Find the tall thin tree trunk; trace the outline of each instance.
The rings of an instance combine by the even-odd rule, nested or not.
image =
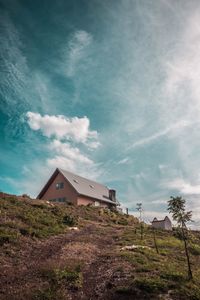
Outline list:
[[[143,223],[141,221],[140,225],[141,233],[141,240],[143,240]]]
[[[188,278],[189,280],[193,279],[193,277],[191,267],[190,259],[188,251],[187,242],[183,227],[183,223],[182,225],[182,233],[184,241],[185,252],[187,260],[188,270]]]

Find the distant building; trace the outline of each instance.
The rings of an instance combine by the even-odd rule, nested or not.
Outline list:
[[[172,224],[170,219],[166,216],[163,220],[159,220],[156,218],[153,219],[152,223],[152,227],[154,228],[158,228],[166,230],[172,230]]]
[[[71,203],[75,205],[88,205],[104,207],[112,208],[116,208],[119,203],[116,199],[116,191],[112,189],[109,189],[105,186],[96,182],[87,179],[83,177],[79,176],[67,171],[57,168],[43,188],[37,197],[38,199],[42,199],[54,202],[62,202]]]

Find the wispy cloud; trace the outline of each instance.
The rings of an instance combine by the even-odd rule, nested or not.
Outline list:
[[[200,41],[199,37],[200,33],[200,14],[198,9],[191,12],[186,20],[184,29],[180,37],[178,46],[176,44],[176,49],[171,56],[165,63],[166,73],[165,90],[171,98],[169,101],[168,105],[173,105],[173,103],[169,103],[176,97],[176,104],[175,111],[180,109],[182,106],[182,113],[183,109],[187,116],[189,115],[192,117],[199,115],[200,111],[199,105],[200,103],[200,87],[199,83],[200,77],[200,62],[199,57]],[[179,95],[181,95],[181,100],[179,96]]]
[[[66,70],[67,68],[67,76],[69,77],[73,77],[76,73],[79,64],[83,58],[86,58],[87,54],[87,50],[89,46],[92,42],[92,35],[87,32],[83,30],[77,30],[73,35],[68,43],[67,58],[67,65]]]
[[[162,130],[157,132],[150,136],[139,140],[133,143],[128,149],[133,149],[142,146],[146,145],[162,137],[172,133],[178,132],[181,130],[182,130],[187,127],[193,125],[191,124],[197,123],[196,121],[194,122],[183,120],[181,120],[170,126],[169,126]]]
[[[9,16],[5,13],[1,13],[0,22],[0,33],[1,45],[0,49],[1,69],[0,67],[1,83],[0,92],[1,98],[5,100],[0,102],[0,109],[6,113],[10,113],[11,114],[14,110],[16,114],[15,105],[23,106],[28,105],[27,97],[27,88],[29,85],[28,77],[29,71],[27,64],[26,58],[23,53],[22,49],[23,45],[21,41],[20,36]],[[21,101],[19,102],[19,97]]]
[[[117,162],[118,166],[119,165],[125,164],[129,162],[129,157],[126,157],[122,159]]]
[[[12,177],[5,176],[0,177],[0,182],[2,181],[3,182],[10,186],[11,190],[17,190],[17,194],[23,194],[25,193],[33,197],[36,197],[44,185],[53,170],[48,167],[47,167],[45,163],[37,160],[32,164],[27,167],[25,164],[22,168],[22,174],[21,178],[20,176],[12,178]]]

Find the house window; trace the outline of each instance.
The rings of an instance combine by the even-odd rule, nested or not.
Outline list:
[[[66,198],[64,197],[60,197],[62,198],[57,198],[49,200],[49,201],[54,202],[65,202],[66,200]]]
[[[58,198],[58,202],[65,202],[65,197],[61,197],[63,198]]]
[[[58,190],[59,189],[63,189],[64,187],[64,183],[62,182],[58,183],[56,183],[56,189]]]

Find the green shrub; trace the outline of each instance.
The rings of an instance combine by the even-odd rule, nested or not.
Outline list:
[[[199,300],[200,298],[200,288],[197,286],[193,284],[188,284],[184,286],[183,286],[174,293],[176,294],[178,298],[176,299],[186,300],[190,299],[191,300]]]
[[[66,298],[66,296],[62,293],[63,292],[58,290],[54,287],[50,287],[43,290],[38,290],[33,293],[32,300],[57,300],[57,299],[61,300],[65,300]]]
[[[117,294],[124,295],[126,299],[126,296],[132,295],[133,295],[133,291],[132,287],[127,286],[127,287],[125,286],[121,286],[123,287],[118,287],[115,291]]]
[[[167,291],[168,287],[167,283],[165,281],[161,280],[158,278],[139,278],[134,281],[135,286],[141,290],[148,293],[162,292]]]
[[[30,230],[26,228],[20,228],[19,230],[22,236],[23,235],[25,236],[30,235]]]
[[[58,206],[54,206],[56,207],[51,208],[51,211],[54,215],[59,216],[62,214],[61,210]]]
[[[173,272],[169,272],[161,274],[161,276],[160,277],[167,280],[172,280],[170,281],[181,283],[179,282],[183,282],[187,279],[185,277],[182,273],[178,272],[175,272],[175,271]]]
[[[63,224],[67,225],[68,226],[75,226],[77,223],[78,222],[74,219],[75,218],[68,215],[65,215],[63,218]]]
[[[21,206],[22,204],[23,203],[16,198],[12,197],[8,197],[8,198],[5,199],[7,200],[12,204],[16,205],[17,206]]]
[[[49,289],[35,291],[32,297],[32,300],[52,300],[56,299],[56,295],[57,297],[55,290],[50,288],[47,288]]]
[[[41,275],[49,282],[51,286],[56,287],[63,285],[68,285],[68,287],[72,287],[77,288],[81,286],[82,284],[82,275],[80,270],[80,266],[78,266],[73,269],[75,270],[70,270],[67,268],[61,268],[45,269],[41,270]]]
[[[49,207],[47,205],[42,203],[37,203],[39,204],[34,204],[33,207],[36,208],[45,209]]]
[[[191,254],[196,256],[200,255],[200,246],[195,244],[191,244],[189,247],[189,250]]]
[[[178,239],[174,237],[167,237],[164,239],[157,239],[157,243],[158,247],[162,247],[177,248],[182,248],[183,246],[182,240],[181,242],[179,239]]]
[[[2,229],[0,229],[0,246],[2,246],[7,243],[14,242],[15,242],[18,236],[17,232],[13,231],[10,230],[10,231]]]
[[[135,271],[138,273],[142,273],[151,272],[153,269],[151,265],[145,264],[147,265],[141,265],[143,266],[136,267]]]
[[[173,229],[173,236],[181,240],[183,240],[183,236],[182,231],[180,227],[177,227]]]
[[[66,269],[54,269],[50,270],[47,270],[43,272],[43,276],[54,283],[58,283],[63,280],[67,280],[68,282],[72,282],[76,281],[79,277],[79,273],[75,271],[70,271]]]
[[[124,218],[120,219],[116,222],[120,225],[122,225],[127,226],[128,224],[128,223],[127,219],[122,219]]]

